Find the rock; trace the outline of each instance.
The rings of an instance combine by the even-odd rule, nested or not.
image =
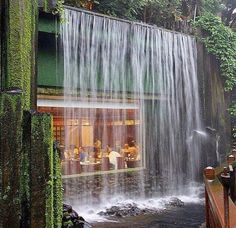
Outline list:
[[[202,223],[204,224],[200,224],[202,225],[198,228],[206,228],[206,223]]]
[[[130,204],[118,206],[113,206],[110,208],[106,209],[106,211],[102,211],[98,213],[99,215],[104,216],[122,217],[126,217],[135,216],[148,213],[153,213],[153,211],[151,210],[145,209],[141,209],[134,203],[132,204]]]
[[[71,219],[74,220],[78,219],[79,217],[80,216],[76,213],[78,212],[75,212],[73,209],[70,215]]]
[[[72,210],[72,206],[65,204],[63,204],[63,212],[71,212]]]
[[[179,199],[175,197],[174,197],[169,200],[171,201],[167,203],[167,206],[178,207],[180,207],[184,206],[184,202]]]
[[[63,220],[62,227],[63,228],[71,228],[69,227],[78,228],[84,228],[84,223],[85,221],[83,217],[79,216],[77,212],[73,210],[73,209],[70,205],[64,204],[63,205],[63,217],[62,222]]]

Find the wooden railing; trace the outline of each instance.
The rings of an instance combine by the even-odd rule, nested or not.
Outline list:
[[[216,168],[208,167],[204,170],[205,193],[205,197],[206,205],[205,203],[206,211],[206,228],[236,228],[236,205],[234,204],[236,195],[236,190],[235,186],[236,178],[235,179],[236,170],[235,165],[236,167],[235,159],[234,155],[229,155],[227,161],[224,166]]]

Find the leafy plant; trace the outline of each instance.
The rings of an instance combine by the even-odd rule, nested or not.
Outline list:
[[[230,113],[232,116],[236,116],[236,102],[233,102],[230,108],[229,109]]]
[[[99,3],[100,4],[95,5],[94,10],[99,12],[113,16],[115,16],[127,19],[132,19],[130,20],[137,19],[138,12],[142,10],[142,9],[146,3],[146,0],[129,0],[131,1],[123,0],[116,0],[112,1],[108,0],[100,0]]]
[[[53,12],[53,14],[57,14],[61,16],[59,17],[62,17],[64,10],[64,0],[57,0],[56,7]]]
[[[210,13],[207,13],[202,16],[198,18],[197,23],[196,21],[195,26],[202,29],[203,33],[203,38],[201,38],[205,45],[209,53],[214,54],[220,63],[220,68],[222,76],[224,76],[226,80],[225,83],[225,90],[227,91],[231,90],[236,83],[236,34],[228,27],[224,25],[221,21],[219,17],[217,17]]]

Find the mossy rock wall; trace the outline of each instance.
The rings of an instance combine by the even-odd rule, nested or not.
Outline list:
[[[1,170],[2,192],[1,198],[0,213],[3,227],[10,227],[12,228],[16,227],[20,227],[21,213],[20,185],[21,154],[22,138],[22,118],[23,114],[22,109],[22,94],[19,92],[10,92],[4,92],[0,94],[0,152]]]
[[[35,23],[37,4],[37,0],[6,0],[6,18],[5,22],[6,36],[6,56],[7,60],[6,67],[6,71],[4,83],[5,88],[13,87],[17,87],[22,89],[24,97],[22,104],[24,109],[29,109],[31,106],[31,84],[34,80],[33,79],[35,71],[33,68],[35,67],[35,53],[34,46],[35,30]]]
[[[209,139],[207,144],[203,151],[203,156],[210,153],[210,163],[204,165],[207,166],[212,166],[216,165],[216,150],[218,149],[221,159],[221,160],[225,160],[225,155],[230,152],[231,136],[231,123],[229,110],[230,104],[230,92],[225,92],[224,85],[224,80],[220,73],[219,63],[215,57],[207,52],[206,48],[199,42],[197,46],[198,52],[198,73],[200,96],[201,96],[202,114],[204,122],[204,126],[209,127],[216,130],[209,133],[211,140]],[[218,147],[217,149],[216,140],[217,136],[219,141]]]

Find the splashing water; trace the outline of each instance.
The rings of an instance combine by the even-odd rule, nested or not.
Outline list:
[[[184,194],[180,195],[174,195],[162,197],[158,197],[146,199],[139,198],[135,200],[129,199],[121,195],[119,196],[115,196],[112,200],[104,202],[103,203],[91,208],[91,205],[80,205],[79,201],[70,202],[76,210],[81,212],[81,216],[82,216],[89,222],[96,222],[107,221],[112,220],[112,217],[101,215],[101,213],[113,207],[119,207],[119,210],[122,210],[122,208],[127,209],[127,206],[133,205],[137,208],[141,210],[150,211],[150,213],[158,213],[166,209],[170,204],[173,200],[177,199],[186,204],[204,204],[204,200],[202,196],[204,194],[204,190],[203,186],[198,186],[195,184],[190,186],[191,194],[187,195]]]

